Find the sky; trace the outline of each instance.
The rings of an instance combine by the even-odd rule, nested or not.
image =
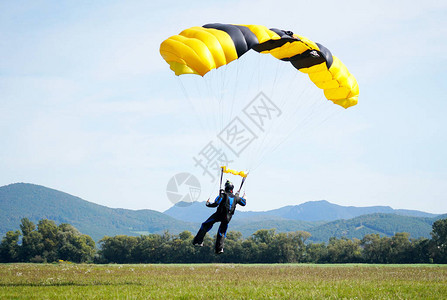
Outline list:
[[[177,79],[159,53],[160,42],[186,28],[212,23],[257,24],[293,31],[323,44],[341,59],[358,81],[360,88],[359,104],[346,110],[329,107],[334,114],[301,130],[291,131],[248,177],[245,186],[247,201],[246,210],[261,211],[323,199],[340,205],[355,206],[385,205],[398,209],[414,209],[435,213],[447,213],[447,106],[446,102],[447,82],[447,3],[442,1],[328,1],[317,1],[242,1],[0,1],[0,186],[21,182],[37,184],[63,191],[91,202],[116,208],[165,210],[173,205],[166,192],[169,180],[178,173],[192,174],[199,180],[202,190],[199,201],[204,201],[216,188],[194,163],[193,159],[219,132],[203,124],[214,117],[198,112],[186,89],[188,82]],[[294,128],[293,118],[288,118],[287,129]],[[255,84],[251,95],[264,90]],[[294,87],[285,94],[294,96],[298,88]],[[331,103],[317,97],[325,107]],[[311,89],[304,96],[316,97]],[[252,69],[251,62],[247,62],[244,69]],[[245,165],[241,157],[235,166]],[[249,158],[254,150],[245,153]]]

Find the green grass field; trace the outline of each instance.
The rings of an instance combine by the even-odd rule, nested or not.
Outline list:
[[[447,265],[441,265],[288,265],[236,265],[232,264],[142,265],[97,265],[60,263],[62,264],[0,264],[0,299],[26,298],[53,299],[63,298],[102,299],[189,299],[193,298],[204,299],[371,299],[447,299]]]

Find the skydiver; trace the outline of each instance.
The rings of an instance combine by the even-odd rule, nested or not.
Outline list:
[[[226,236],[228,225],[235,211],[236,205],[246,206],[246,200],[237,193],[233,194],[234,185],[229,181],[227,180],[225,184],[225,190],[220,190],[219,194],[212,204],[208,199],[206,203],[206,207],[217,207],[216,212],[209,217],[206,221],[202,223],[201,227],[197,234],[194,238],[193,243],[196,246],[203,246],[203,239],[206,234],[213,226],[217,222],[221,222],[221,223],[218,229],[215,247],[215,253],[219,254],[223,253],[224,240]]]

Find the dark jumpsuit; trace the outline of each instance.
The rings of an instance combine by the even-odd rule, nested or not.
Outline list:
[[[201,244],[206,234],[213,226],[217,222],[221,222],[218,231],[215,247],[215,251],[218,252],[223,249],[224,241],[229,223],[235,211],[236,205],[237,204],[244,206],[246,205],[246,200],[243,198],[228,192],[221,192],[219,196],[218,195],[213,203],[205,204],[209,207],[218,207],[215,213],[210,216],[206,221],[202,223],[201,227],[193,241],[194,244]]]

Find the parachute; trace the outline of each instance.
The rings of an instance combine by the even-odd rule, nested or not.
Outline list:
[[[257,52],[271,55],[281,61],[289,62],[298,70],[308,75],[310,79],[318,88],[322,89],[327,100],[346,108],[356,105],[358,101],[359,89],[356,79],[348,70],[345,65],[324,46],[292,32],[273,28],[269,29],[261,25],[236,25],[215,23],[205,25],[201,27],[194,27],[184,30],[178,35],[172,36],[161,43],[160,54],[169,65],[176,75],[189,74],[195,74],[203,76],[212,70],[228,64],[238,59],[244,54],[251,49]]]
[[[201,138],[210,134],[211,138],[193,158],[195,168],[205,177],[210,178],[212,183],[222,185],[222,175],[243,177],[238,193],[249,174],[260,166],[268,155],[273,153],[290,137],[298,131],[306,134],[317,128],[337,113],[358,103],[359,87],[357,81],[344,64],[325,47],[307,38],[289,31],[266,27],[261,25],[238,25],[214,23],[187,29],[163,41],[160,46],[160,54],[174,72],[186,99],[191,103],[202,129]],[[310,81],[300,74],[307,74]],[[278,161],[288,157],[277,157]]]

